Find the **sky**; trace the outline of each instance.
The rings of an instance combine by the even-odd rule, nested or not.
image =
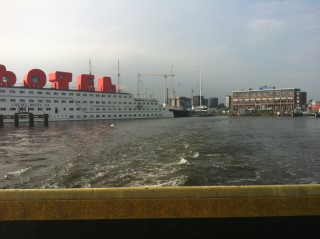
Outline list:
[[[138,73],[145,75],[153,74],[161,76],[141,76],[142,85],[141,94],[149,94],[163,101],[164,78],[160,75],[173,73],[175,77],[167,77],[167,84],[170,94],[185,96],[198,95],[201,81],[202,96],[208,97],[219,97],[219,103],[225,103],[225,97],[233,91],[255,89],[265,85],[280,88],[299,88],[307,93],[307,99],[320,100],[320,1],[314,0],[159,0],[0,0],[0,20],[1,24],[0,61],[9,71],[13,71],[17,77],[17,85],[22,84],[24,74],[34,68],[43,70],[46,74],[56,71],[64,71],[73,73],[73,81],[70,86],[75,87],[77,74],[88,74],[90,58],[92,71],[96,79],[100,76],[111,76],[114,83],[117,83],[117,63],[120,62],[120,85],[130,93],[137,94]]]

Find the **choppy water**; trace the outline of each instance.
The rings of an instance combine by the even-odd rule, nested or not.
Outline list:
[[[248,185],[320,183],[320,119],[309,117],[292,118],[285,117],[209,117],[207,118],[180,118],[144,120],[57,122],[50,122],[48,128],[36,124],[34,128],[25,127],[15,128],[11,123],[0,129],[0,188],[60,188],[83,187],[167,186],[208,185]]]

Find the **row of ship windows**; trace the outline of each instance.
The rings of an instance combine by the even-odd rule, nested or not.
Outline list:
[[[111,118],[111,117],[115,118],[120,117],[118,118],[127,117],[152,117],[161,116],[161,114],[127,114],[129,115],[125,114],[124,115],[120,114],[119,115],[115,114],[111,115],[110,114],[108,115],[86,115],[80,116],[82,115],[73,116],[75,115],[70,115],[69,118],[79,118],[77,119],[85,118]],[[64,117],[55,117],[54,115],[54,118],[66,118]]]
[[[133,111],[142,111],[146,110],[151,111],[157,111],[157,109],[144,109],[142,108],[141,110],[129,108],[130,109],[124,108],[125,109],[119,108],[118,110],[121,111],[128,111],[126,110]],[[73,110],[80,111],[86,111],[89,109],[85,108],[75,108],[77,109],[71,108],[63,108],[64,111],[68,110],[71,111],[75,111]],[[30,107],[26,108],[30,111],[36,111],[34,110],[40,111],[44,111],[44,108],[40,107],[36,108]],[[118,108],[111,108],[105,109],[107,108],[101,108],[101,111],[117,111],[117,109]],[[21,109],[14,107],[9,108],[10,111],[14,111],[21,110],[21,111],[26,110],[25,108],[21,108]],[[57,108],[53,109],[51,108],[45,108],[45,111],[56,111],[59,109]],[[100,111],[100,108],[91,108],[88,110],[93,111]],[[8,109],[4,108],[0,108],[0,111],[5,111]]]
[[[90,104],[107,104],[107,102],[105,101],[89,101]],[[111,103],[118,104],[132,104],[132,102],[113,102],[109,101],[108,104],[113,104]],[[67,103],[67,101],[65,100],[61,100],[61,102],[58,100],[53,100],[54,103]],[[146,104],[149,105],[156,105],[156,103],[148,103],[142,102],[144,103],[139,103],[144,105]],[[44,100],[38,98],[37,103],[44,103]],[[26,99],[19,99],[20,104],[21,103],[25,103],[26,101]],[[0,98],[0,102],[5,102],[8,101],[4,98]],[[35,100],[33,99],[29,99],[28,102],[31,103],[35,103]],[[52,103],[52,100],[45,100],[45,103]],[[17,102],[17,100],[15,99],[10,99],[10,102]],[[82,101],[82,104],[86,104],[89,102],[87,101]],[[74,103],[74,101],[70,99],[68,103]],[[81,101],[76,101],[77,104],[81,104]],[[137,102],[134,102],[134,104],[137,104]]]
[[[120,117],[118,118],[125,117],[148,117],[161,116],[161,114],[122,114],[111,114],[113,115],[107,114],[109,115],[89,115],[91,116],[86,115],[80,116],[82,115],[78,115],[75,117],[74,115],[70,115],[69,118],[107,118],[114,117],[112,118]],[[55,118],[65,118],[69,116],[62,116],[64,115],[58,116],[53,115],[52,117]],[[2,109],[1,107],[0,110]],[[39,107],[38,110],[40,109]]]
[[[78,96],[82,96],[87,97],[87,96],[92,97],[95,95],[91,93],[77,93],[69,92],[68,94],[65,92],[56,92],[47,91],[46,90],[45,95],[52,95],[53,92],[53,95],[60,95],[60,93],[61,93],[62,96],[74,96],[74,95]],[[101,94],[95,94],[96,97],[109,97],[118,98],[132,98],[132,96],[130,95],[125,95],[107,94],[103,94],[99,93]],[[17,93],[22,94],[26,94],[26,92],[25,90],[19,90],[21,91],[13,90],[8,90],[9,93],[13,94]],[[34,94],[43,95],[44,92],[42,91],[31,91],[31,90],[27,92],[29,94]],[[6,89],[0,89],[0,93],[6,93]]]

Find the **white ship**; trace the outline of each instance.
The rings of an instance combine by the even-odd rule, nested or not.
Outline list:
[[[49,121],[74,120],[120,119],[156,118],[169,117],[174,117],[168,106],[160,104],[158,100],[153,98],[146,98],[134,97],[133,94],[120,92],[116,90],[116,86],[113,85],[110,77],[99,77],[97,91],[95,88],[94,77],[91,73],[87,74],[82,74],[77,77],[77,89],[73,90],[69,89],[69,84],[72,80],[72,74],[68,72],[53,72],[48,74],[51,84],[51,88],[45,88],[47,77],[45,73],[41,70],[37,69],[30,70],[24,77],[24,86],[15,86],[16,82],[16,77],[14,73],[7,70],[4,65],[0,65],[0,115],[4,116],[4,122],[13,122],[13,119],[5,116],[11,116],[15,114],[24,112],[36,115],[49,114]]]

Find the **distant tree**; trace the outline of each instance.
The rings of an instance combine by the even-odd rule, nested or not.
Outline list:
[[[225,107],[224,103],[220,103],[218,106],[218,109],[225,108]]]

